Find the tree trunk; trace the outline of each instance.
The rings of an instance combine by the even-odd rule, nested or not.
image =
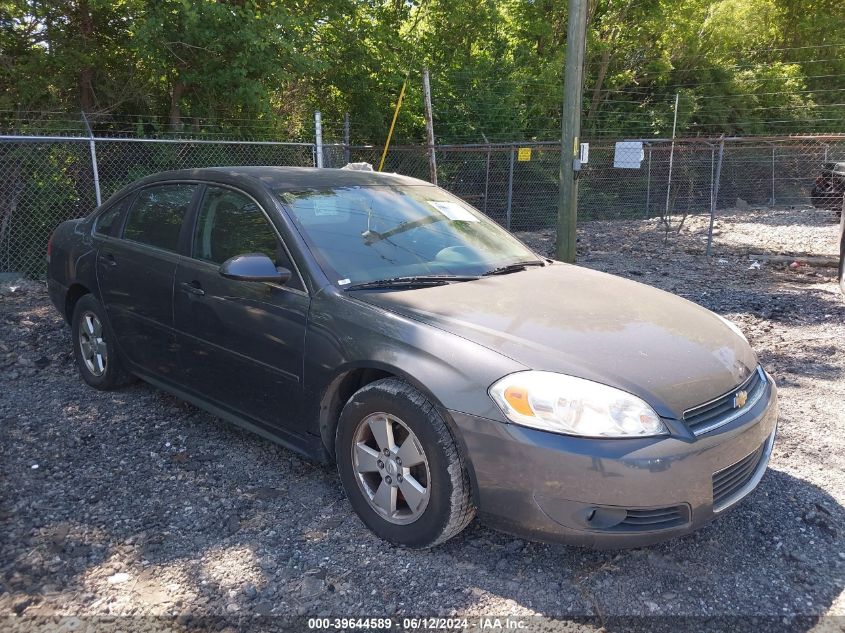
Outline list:
[[[93,112],[96,108],[96,99],[93,88],[94,68],[90,63],[86,63],[78,72],[78,86],[81,109],[85,112]],[[82,42],[82,49],[87,53],[94,48],[94,23],[93,18],[88,0],[79,0],[78,10],[79,32]]]
[[[596,113],[601,99],[601,95],[603,84],[610,62],[610,45],[602,53],[600,64],[592,94],[591,101],[587,115],[587,120],[592,120]]]
[[[171,99],[169,115],[169,124],[170,130],[176,132],[181,131],[182,127],[181,114],[181,100],[186,90],[186,85],[181,79],[177,78],[173,82],[171,89]]]

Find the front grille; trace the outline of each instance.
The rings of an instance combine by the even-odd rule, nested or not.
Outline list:
[[[626,517],[618,524],[611,528],[616,531],[632,532],[651,531],[673,528],[689,522],[689,507],[684,505],[650,509],[627,509]]]
[[[766,444],[762,444],[757,450],[730,466],[713,474],[713,505],[716,510],[724,505],[751,480],[757,469],[765,452]]]
[[[740,416],[756,404],[765,391],[766,387],[766,377],[762,367],[758,366],[756,370],[739,386],[727,393],[712,401],[689,410],[684,413],[684,420],[688,428],[696,435],[704,434],[728,423]],[[739,392],[747,393],[747,401],[740,407],[736,407],[736,397]]]

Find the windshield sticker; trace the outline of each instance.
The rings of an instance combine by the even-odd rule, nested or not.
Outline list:
[[[428,203],[439,211],[451,221],[456,221],[479,222],[478,218],[460,205],[456,203],[448,201],[427,201]]]
[[[347,278],[343,279],[338,280],[338,285],[342,285],[341,286],[350,284],[351,282],[351,280]]]

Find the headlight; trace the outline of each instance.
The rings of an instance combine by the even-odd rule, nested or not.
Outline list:
[[[557,433],[594,437],[638,437],[668,434],[668,430],[653,409],[639,398],[621,390],[588,380],[561,374],[539,371],[523,371],[506,376],[491,386],[489,393],[508,419],[518,424]]]
[[[718,314],[714,313],[722,322],[747,343],[749,342],[743,333],[736,325],[725,318]]]

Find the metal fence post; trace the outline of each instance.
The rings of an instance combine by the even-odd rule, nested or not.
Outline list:
[[[712,252],[712,240],[716,209],[719,191],[719,188],[724,151],[724,138],[722,138],[720,142],[718,162],[716,166],[715,185],[711,205],[711,211],[706,251],[706,255],[709,257]]]
[[[423,67],[423,79],[424,101],[428,148],[427,149],[429,163],[430,181],[433,185],[438,185],[437,173],[434,130],[433,127],[433,114],[429,73],[428,67]]]
[[[344,158],[345,164],[349,164],[351,162],[350,151],[350,123],[349,114],[347,111],[344,115]]]
[[[774,207],[776,203],[775,190],[775,157],[776,147],[773,143],[772,148],[772,168],[771,175],[772,173],[771,183],[772,203],[772,207]]]
[[[651,178],[652,156],[652,147],[653,146],[649,145],[648,157],[647,178],[646,201],[646,212],[645,216],[647,220],[650,216],[650,194]]]
[[[487,213],[488,198],[489,188],[490,168],[491,154],[491,150],[489,146],[488,146],[486,154],[486,170],[485,175],[484,196],[483,211],[486,215]]]
[[[679,93],[676,93],[673,128],[672,133],[672,138],[668,171],[668,180],[666,193],[666,197],[664,221],[666,227],[668,230],[670,213],[669,209],[670,203],[670,195],[672,183],[672,178],[674,154],[679,98]]]
[[[715,148],[711,145],[711,168],[710,191],[710,204],[711,210],[713,209],[714,199],[714,184],[715,154]]]
[[[323,147],[322,136],[321,115],[320,111],[315,111],[315,135],[316,157],[316,168],[323,168]]]
[[[82,117],[88,133],[89,139],[89,146],[91,158],[96,205],[99,207],[101,204],[101,195],[96,150],[94,137],[85,112],[82,112]]]
[[[515,158],[515,148],[511,146],[509,165],[508,188],[507,196],[506,219],[506,226],[509,231],[511,228],[512,206],[513,186],[514,164]]]

